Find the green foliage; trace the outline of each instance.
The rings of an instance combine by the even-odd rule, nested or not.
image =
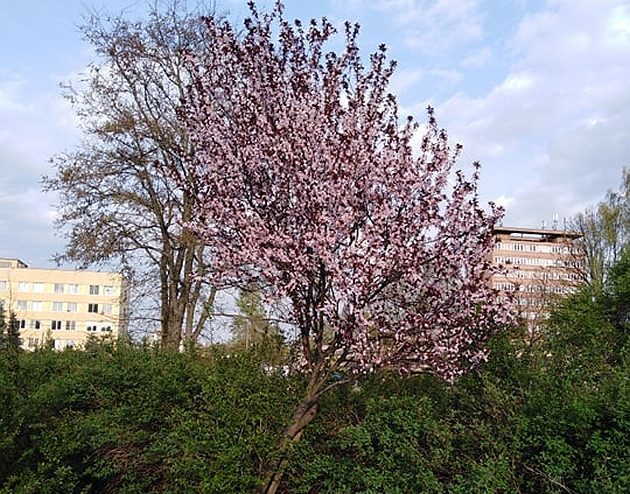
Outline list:
[[[263,346],[279,348],[283,345],[283,339],[281,333],[277,325],[269,321],[261,297],[259,288],[254,283],[250,283],[240,290],[236,304],[239,310],[239,314],[233,319],[232,326],[232,341],[235,345],[249,349],[255,346]]]
[[[8,321],[6,319],[6,315],[3,307],[0,305],[0,351],[9,351],[16,352],[20,350],[21,346],[21,342],[19,330],[19,324],[14,313],[10,313]]]
[[[0,303],[0,349],[1,349],[5,346],[7,327],[6,316],[4,308],[4,304]]]
[[[285,377],[264,374],[254,354],[231,356],[217,352],[191,355],[160,351],[147,347],[104,347],[89,352],[44,350],[20,355],[20,387],[4,384],[13,380],[6,367],[0,367],[2,414],[0,452],[0,494],[40,492],[73,493],[112,492],[125,493],[252,492],[257,484],[262,459],[268,455],[286,417],[279,410],[290,409],[286,388],[290,384]]]
[[[589,208],[576,216],[573,222],[573,228],[581,234],[581,241],[587,264],[588,270],[587,277],[590,284],[598,289],[602,288],[606,280],[607,271],[619,261],[624,253],[628,253],[630,242],[630,169],[624,168],[621,183],[618,191],[609,190],[604,199],[594,208]]]
[[[293,461],[287,492],[311,493],[370,492],[485,493],[621,493],[630,490],[628,462],[628,395],[627,326],[616,324],[613,316],[628,298],[622,296],[628,284],[612,281],[608,293],[595,293],[589,288],[568,299],[552,316],[541,345],[535,349],[522,345],[518,334],[503,335],[494,340],[491,360],[482,368],[447,388],[428,378],[395,378],[390,376],[361,383],[353,388],[341,389],[323,405],[322,420],[309,430]],[[610,280],[623,280],[627,271],[618,266],[609,276]]]
[[[303,439],[289,451],[287,473],[281,489],[288,493],[514,493],[528,494],[599,493],[621,494],[630,491],[628,460],[629,404],[627,343],[628,261],[625,257],[610,271],[604,290],[585,289],[557,307],[538,347],[524,346],[519,334],[506,334],[494,339],[489,363],[450,386],[430,376],[372,375],[338,387],[322,399],[319,415],[305,431]],[[255,351],[197,350],[181,354],[147,347],[93,343],[87,351],[0,352],[0,494],[71,493],[254,493],[267,464],[274,458],[274,448],[304,385],[298,378],[282,375],[280,366],[270,366],[263,347]]]
[[[630,326],[630,249],[627,249],[622,255],[619,261],[610,269],[607,283],[604,288],[603,304],[606,310],[612,324],[614,324],[620,334],[624,339],[618,343],[621,345],[627,345],[627,337]]]

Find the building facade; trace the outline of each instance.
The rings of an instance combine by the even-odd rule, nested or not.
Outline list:
[[[496,242],[493,253],[493,263],[502,268],[502,274],[495,274],[491,280],[494,288],[512,294],[522,319],[530,329],[537,327],[541,320],[547,317],[549,303],[558,298],[574,291],[581,281],[584,267],[584,262],[576,242],[579,237],[576,233],[564,230],[534,229],[498,226],[494,230]]]
[[[23,348],[28,349],[35,349],[44,345],[49,345],[56,349],[71,347],[82,348],[90,337],[101,338],[105,336],[116,339],[127,332],[128,310],[127,282],[121,274],[108,272],[82,271],[31,268],[18,259],[0,259],[0,303],[4,306],[5,314],[14,313],[17,321]]]

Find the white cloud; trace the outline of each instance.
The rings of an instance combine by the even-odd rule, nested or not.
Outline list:
[[[494,203],[499,206],[504,208],[508,208],[514,201],[514,198],[503,194],[493,200]]]
[[[363,2],[380,11],[393,16],[395,23],[402,28],[405,42],[407,46],[429,53],[446,52],[471,41],[477,41],[483,37],[483,25],[477,0],[380,0],[375,2]]]
[[[617,5],[612,11],[607,20],[606,27],[607,36],[605,40],[605,43],[614,48],[627,49],[630,45],[630,5]]]
[[[451,85],[461,81],[463,77],[462,73],[456,70],[448,69],[433,69],[429,71],[430,75],[444,83]]]
[[[559,1],[549,3],[543,11],[531,13],[522,20],[510,44],[513,61],[500,81],[486,93],[476,97],[460,92],[437,104],[438,117],[454,137],[465,144],[464,162],[479,158],[484,166],[482,190],[491,197],[502,196],[513,198],[508,205],[508,219],[514,222],[535,223],[557,211],[562,216],[569,216],[601,198],[606,189],[617,186],[622,166],[630,163],[630,140],[626,138],[630,123],[630,94],[627,88],[630,70],[630,8],[614,1],[600,2]]]
[[[390,85],[391,92],[395,94],[399,94],[413,87],[423,78],[424,72],[419,69],[413,69],[411,70],[396,70],[393,75]]]
[[[32,110],[32,106],[24,103],[18,95],[23,92],[26,85],[26,81],[23,77],[0,70],[0,119],[4,120],[8,113],[23,113]],[[8,118],[5,123],[8,124]]]
[[[484,47],[470,55],[462,60],[460,65],[465,68],[475,68],[482,67],[491,59],[492,55],[492,50],[488,47]]]
[[[60,95],[56,86],[40,89],[19,75],[5,72],[0,75],[0,168],[2,175],[0,182],[0,209],[11,214],[5,214],[0,222],[0,228],[5,238],[12,238],[0,250],[0,256],[21,257],[30,264],[45,265],[54,252],[62,249],[62,241],[53,235],[52,224],[55,212],[51,205],[56,197],[42,193],[40,183],[42,175],[50,172],[49,157],[74,143],[78,134],[75,118],[67,102]]]

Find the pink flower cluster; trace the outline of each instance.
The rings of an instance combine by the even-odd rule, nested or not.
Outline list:
[[[196,75],[180,113],[196,151],[186,165],[194,178],[193,220],[187,226],[207,243],[216,258],[218,278],[227,283],[256,281],[266,288],[268,297],[290,301],[293,322],[298,328],[306,365],[311,372],[351,371],[364,373],[381,366],[404,371],[428,370],[450,380],[485,358],[484,342],[495,330],[513,322],[513,312],[487,282],[493,269],[488,256],[493,246],[493,227],[503,212],[491,204],[487,213],[477,202],[478,165],[470,177],[453,169],[460,148],[450,149],[446,133],[438,128],[430,108],[428,129],[415,153],[411,141],[417,126],[411,118],[400,125],[396,100],[386,89],[395,64],[387,61],[384,46],[372,55],[364,68],[356,43],[358,28],[347,24],[345,49],[339,54],[323,50],[334,30],[329,21],[313,22],[307,27],[284,20],[280,3],[272,14],[259,15],[253,5],[243,33],[237,33],[231,25],[207,18],[208,48],[189,58]]]

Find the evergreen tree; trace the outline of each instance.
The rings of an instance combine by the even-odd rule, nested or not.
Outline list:
[[[279,328],[268,320],[262,301],[260,290],[256,284],[250,283],[240,290],[239,297],[236,303],[240,313],[234,319],[232,323],[232,338],[233,342],[246,348],[250,348],[255,345],[268,342],[280,342],[281,338]]]
[[[20,337],[19,322],[16,318],[15,314],[11,312],[9,318],[8,324],[6,326],[6,348],[10,350],[16,351],[20,350],[22,341]]]
[[[0,305],[0,350],[6,349],[7,345],[7,325],[4,307],[1,303]]]

